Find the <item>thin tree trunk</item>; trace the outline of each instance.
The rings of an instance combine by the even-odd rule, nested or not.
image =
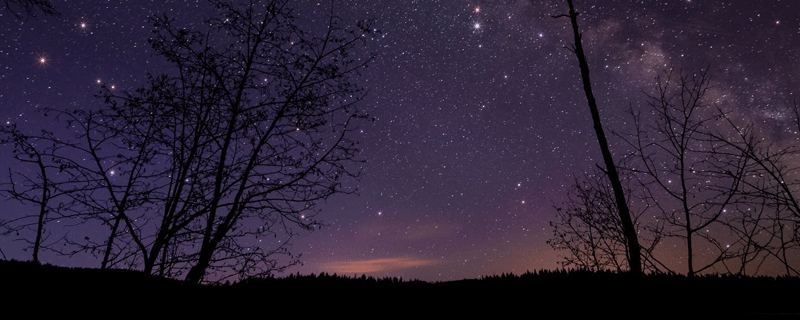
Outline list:
[[[37,150],[37,161],[41,172],[43,184],[42,191],[42,197],[40,201],[40,211],[37,224],[37,232],[33,250],[33,262],[39,264],[39,258],[38,256],[40,248],[42,238],[43,228],[45,216],[47,212],[47,203],[49,199],[49,185],[45,167],[41,157]]]
[[[101,263],[101,269],[106,269],[109,261],[110,253],[113,247],[113,243],[120,223],[121,217],[117,216],[115,222],[111,230],[111,232],[106,242],[106,248],[104,253],[104,257]]]
[[[633,223],[616,167],[609,149],[607,140],[604,132],[595,98],[592,91],[588,63],[584,53],[577,21],[578,14],[574,9],[572,0],[567,0],[570,9],[568,17],[570,18],[574,34],[575,45],[574,46],[574,52],[579,60],[584,90],[587,98],[593,121],[594,127],[602,153],[607,173],[614,193],[617,206],[625,237],[627,241],[628,253],[629,271],[634,274],[642,274],[640,246],[638,240],[637,234]]]
[[[682,145],[680,152],[680,176],[682,192],[681,200],[683,207],[685,219],[685,227],[686,237],[687,253],[688,277],[694,277],[695,273],[693,267],[693,245],[692,239],[693,231],[691,225],[691,217],[688,199],[688,189],[686,185],[685,168],[685,157],[684,153],[686,149],[686,145]],[[685,132],[681,135],[681,143],[685,142],[684,136]],[[684,124],[683,129],[687,128]]]

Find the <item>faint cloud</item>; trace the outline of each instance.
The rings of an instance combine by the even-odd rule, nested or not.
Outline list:
[[[357,274],[376,273],[392,271],[403,269],[433,265],[437,263],[435,260],[424,260],[408,257],[398,257],[394,258],[390,258],[355,261],[343,261],[328,263],[323,265],[323,269],[329,272],[340,274]]]

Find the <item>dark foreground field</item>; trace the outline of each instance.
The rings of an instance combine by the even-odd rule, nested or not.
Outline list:
[[[687,316],[692,317],[743,314],[757,318],[768,316],[800,317],[800,278],[744,278],[707,276],[691,279],[681,276],[631,276],[607,273],[544,271],[516,276],[495,276],[482,279],[432,283],[394,279],[352,278],[324,275],[259,280],[222,286],[195,286],[124,270],[74,269],[12,261],[0,261],[0,284],[4,297],[0,302],[2,314],[16,317],[78,315],[114,318],[121,317],[221,317],[226,319],[246,316],[250,319],[289,318],[307,318],[311,316],[351,316],[359,318],[396,318],[400,316],[430,317],[479,316],[491,315],[496,317],[533,318],[579,315],[583,316],[610,315],[620,318],[653,318]]]

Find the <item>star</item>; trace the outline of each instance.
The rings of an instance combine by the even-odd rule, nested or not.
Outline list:
[[[45,67],[49,65],[49,60],[46,53],[41,53],[43,54],[38,55],[37,59],[37,63],[38,63],[40,67]]]

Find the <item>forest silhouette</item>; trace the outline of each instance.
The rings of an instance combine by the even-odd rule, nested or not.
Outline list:
[[[623,312],[629,316],[665,316],[669,315],[720,316],[740,314],[759,315],[777,315],[800,314],[798,287],[800,279],[793,277],[745,277],[706,275],[691,278],[681,275],[633,275],[625,273],[569,270],[541,270],[517,275],[509,274],[491,275],[480,278],[441,282],[431,282],[393,277],[379,278],[363,275],[311,274],[261,278],[232,283],[201,285],[146,274],[132,270],[70,268],[15,261],[0,261],[4,291],[14,293],[4,300],[7,315],[21,316],[62,315],[103,315],[108,314],[182,316],[239,315],[261,316],[280,311],[299,316],[362,315],[379,314],[402,315],[443,315],[515,314],[522,312],[537,315],[606,315],[623,314],[618,305],[617,299],[626,299],[630,307]]]

